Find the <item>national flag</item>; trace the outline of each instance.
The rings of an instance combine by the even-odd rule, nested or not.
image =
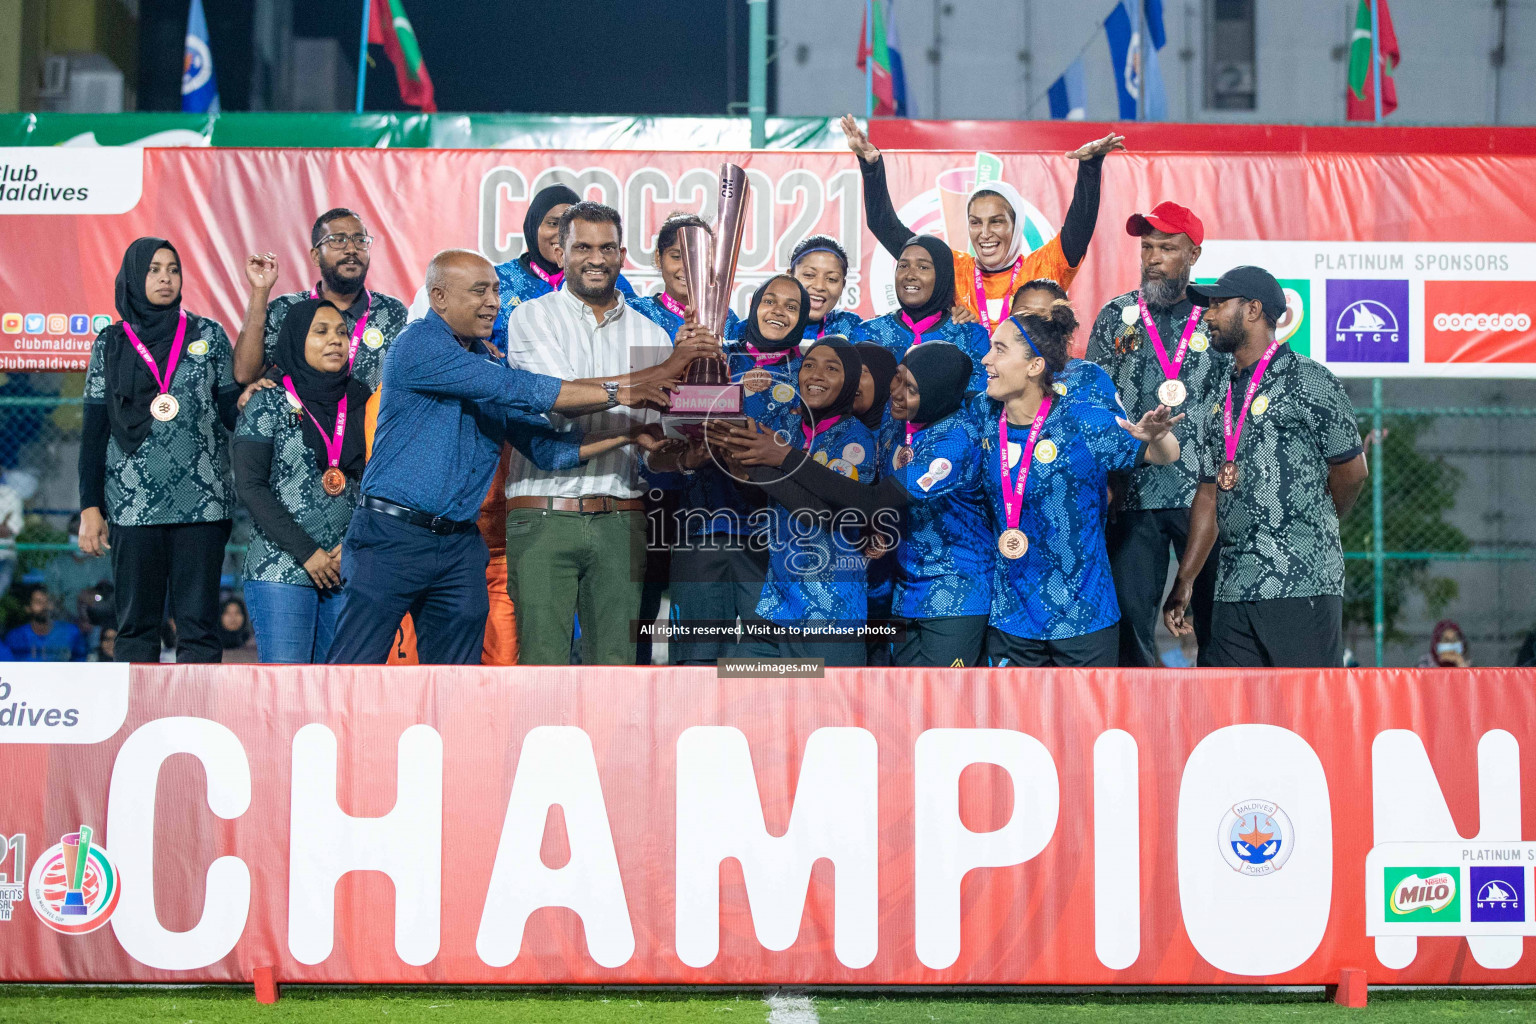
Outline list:
[[[1375,120],[1375,98],[1372,69],[1372,19],[1370,0],[1361,0],[1351,38],[1346,101],[1346,120]],[[1380,46],[1383,116],[1392,113],[1398,106],[1394,77],[1400,58],[1399,46],[1392,23],[1387,0],[1379,0]]]
[[[1120,118],[1124,120],[1161,120],[1167,117],[1167,102],[1156,52],[1166,43],[1161,0],[1129,0],[1130,6],[1123,0],[1110,13],[1104,24],[1115,74]]]
[[[1079,56],[1050,87],[1048,93],[1051,119],[1083,120],[1085,116],[1086,98],[1085,76],[1083,58]]]
[[[395,69],[401,99],[407,105],[417,107],[424,112],[436,112],[433,86],[411,23],[404,10],[403,0],[371,0],[368,43],[375,45],[382,45]]]
[[[874,115],[893,116],[908,116],[908,108],[903,68],[894,25],[887,0],[867,0],[861,26],[856,64],[859,70],[866,71],[867,62],[871,62],[870,79],[873,100],[870,107]]]
[[[220,105],[207,24],[202,0],[192,0],[184,43],[184,61],[181,87],[183,112],[198,113],[218,113]]]

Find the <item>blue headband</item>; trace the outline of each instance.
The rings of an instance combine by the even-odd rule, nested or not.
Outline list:
[[[1037,356],[1043,359],[1046,358],[1033,340],[1029,333],[1016,315],[1010,315],[1009,319],[1015,324],[1024,339]]]
[[[791,270],[801,260],[811,253],[822,252],[829,253],[837,257],[846,271],[847,265],[847,261],[845,256],[837,250],[829,247],[813,247],[805,250],[795,257],[791,264]]]

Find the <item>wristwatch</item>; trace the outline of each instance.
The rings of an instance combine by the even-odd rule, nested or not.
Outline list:
[[[616,381],[605,381],[602,385],[607,394],[607,403],[610,408],[618,405],[619,401],[618,392],[621,385]]]

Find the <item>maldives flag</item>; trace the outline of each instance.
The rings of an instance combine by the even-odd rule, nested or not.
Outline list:
[[[424,112],[436,112],[433,86],[410,21],[405,13],[402,0],[370,0],[369,44],[383,46],[394,67],[402,100],[407,105],[417,107]]]
[[[1375,104],[1372,68],[1372,25],[1371,0],[1361,0],[1351,38],[1346,101],[1346,120],[1375,120]],[[1379,12],[1382,97],[1382,113],[1384,117],[1398,108],[1394,75],[1400,60],[1399,46],[1392,23],[1387,0],[1376,0],[1379,4]]]
[[[859,70],[865,70],[867,61],[872,61],[871,86],[874,98],[873,114],[887,116],[908,116],[906,92],[902,62],[894,24],[890,19],[888,5],[882,0],[866,0],[864,19],[861,23],[856,65]],[[872,11],[873,29],[871,33],[869,21]]]

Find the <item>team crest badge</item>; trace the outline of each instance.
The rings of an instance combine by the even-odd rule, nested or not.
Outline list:
[[[384,337],[382,333],[379,329],[371,327],[364,331],[362,338],[363,343],[369,348],[375,350],[381,347],[384,341]]]
[[[1265,395],[1259,395],[1254,400],[1252,404],[1251,409],[1254,415],[1261,415],[1269,408],[1269,398]]]
[[[202,356],[207,354],[208,350],[208,343],[204,340],[200,339],[190,343],[187,347],[187,351],[190,355],[197,356]]]
[[[1261,799],[1240,801],[1231,807],[1223,818],[1218,833],[1218,842],[1223,858],[1234,871],[1252,877],[1262,877],[1280,870],[1289,858],[1294,846],[1295,834],[1290,819],[1278,805]]]
[[[1057,446],[1049,439],[1041,439],[1035,449],[1035,457],[1040,463],[1047,464],[1054,462],[1058,455]]]

